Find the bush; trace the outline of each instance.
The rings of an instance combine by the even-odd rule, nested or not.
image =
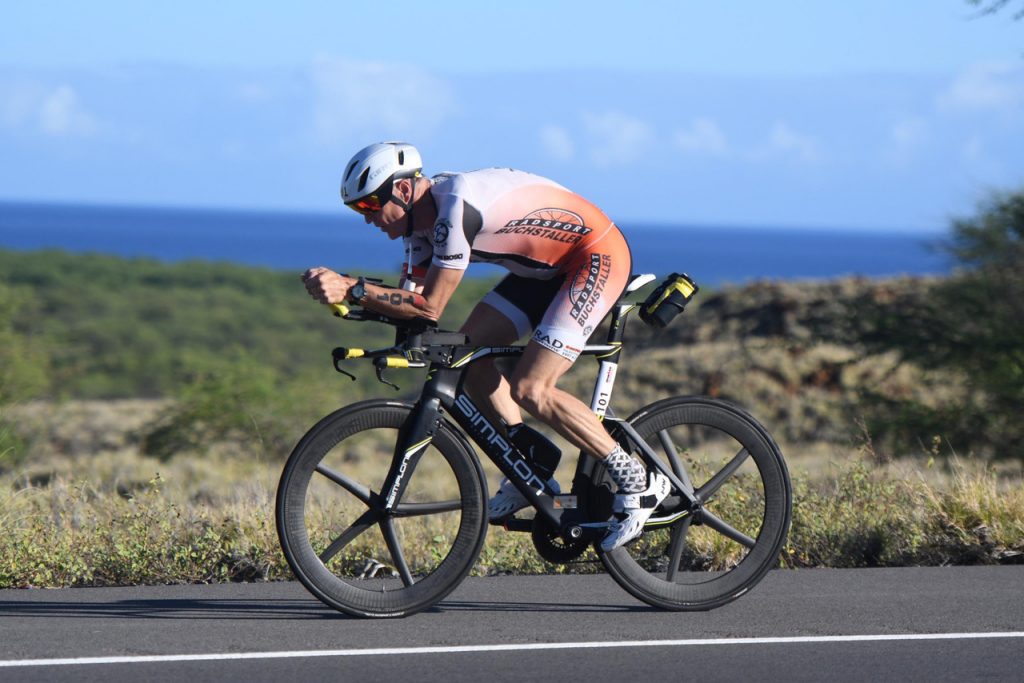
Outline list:
[[[341,322],[308,298],[296,273],[222,263],[192,262],[165,264],[148,259],[128,259],[94,254],[74,255],[58,251],[18,252],[0,250],[0,402],[45,395],[57,398],[174,398],[173,404],[145,435],[145,452],[167,459],[180,450],[204,449],[213,441],[236,439],[243,449],[286,454],[303,430],[324,414],[365,394],[375,384],[372,366],[352,364],[361,381],[353,384],[331,371],[329,350],[335,346],[379,348],[392,343],[395,333],[387,326]],[[441,324],[456,327],[494,281],[468,278],[453,298]],[[24,449],[0,421],[0,451],[9,465]],[[411,371],[397,380],[408,391],[416,385]]]
[[[16,329],[15,318],[25,309],[31,308],[32,297],[26,290],[8,287],[0,283],[0,471],[18,466],[27,454],[27,443],[14,432],[8,417],[8,408],[11,404],[36,394],[45,388],[48,381],[46,359],[42,348]]]
[[[0,536],[0,588],[212,582],[291,578],[274,530],[272,493],[267,489],[246,490],[234,483],[228,493],[203,500],[185,500],[158,476],[128,491],[102,488],[58,476],[42,487],[0,479],[0,523],[6,532]],[[794,482],[794,512],[791,533],[779,564],[790,567],[850,567],[1020,564],[1024,559],[1024,491],[1019,478],[1001,479],[991,470],[952,462],[953,485],[939,489],[914,476],[900,480],[862,464],[847,465],[814,483],[798,477]],[[528,534],[490,531],[473,574],[591,573],[602,570],[590,550],[576,564],[550,565],[539,558]],[[429,549],[432,537],[404,540]]]
[[[867,397],[872,433],[894,440],[929,442],[934,435],[941,435],[956,451],[1000,458],[1024,459],[1024,371],[1024,190],[994,195],[981,205],[976,216],[955,221],[947,248],[962,266],[953,276],[935,285],[929,298],[904,303],[900,308],[880,307],[874,311],[876,328],[895,332],[867,340],[872,352],[898,351],[904,360],[936,373],[948,373],[949,382],[960,389],[945,405],[930,406],[877,395]]]
[[[43,345],[37,344],[34,339],[16,326],[16,320],[31,313],[34,302],[32,296],[26,289],[10,287],[0,283],[0,405],[20,400],[38,393],[48,384],[46,361]]]

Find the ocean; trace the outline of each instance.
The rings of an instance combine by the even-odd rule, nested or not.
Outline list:
[[[54,248],[75,252],[97,252],[132,257],[147,257],[169,262],[193,259],[233,262],[293,271],[322,264],[344,272],[396,270],[402,259],[402,247],[340,206],[336,214],[0,202],[0,247],[19,250]],[[882,277],[903,274],[942,274],[950,271],[951,260],[934,246],[943,236],[938,233],[918,233],[772,227],[720,227],[701,225],[647,225],[624,222],[620,224],[631,245],[635,271],[659,274],[686,272],[705,286],[747,282],[756,279],[821,279],[847,275]],[[473,263],[467,275],[488,276],[503,272],[496,267]]]

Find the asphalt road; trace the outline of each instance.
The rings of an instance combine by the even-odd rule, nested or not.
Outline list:
[[[362,620],[350,618],[324,607],[295,583],[48,590],[0,591],[0,681],[305,681],[385,681],[628,680],[714,680],[803,681],[887,680],[916,681],[1024,680],[1024,566],[1009,567],[772,571],[751,593],[720,609],[703,613],[670,613],[650,608],[625,594],[607,575],[471,578],[435,609],[401,620]]]

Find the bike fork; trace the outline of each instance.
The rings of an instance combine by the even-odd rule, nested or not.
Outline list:
[[[384,501],[384,511],[391,512],[398,506],[402,495],[420,458],[429,446],[438,426],[440,407],[440,400],[434,396],[424,396],[416,403],[405,424],[400,430],[390,468],[381,491]]]

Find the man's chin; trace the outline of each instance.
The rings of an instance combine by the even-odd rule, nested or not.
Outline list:
[[[385,233],[390,240],[394,240],[404,236],[405,232],[404,228],[395,223],[383,226],[380,226],[380,230]]]

